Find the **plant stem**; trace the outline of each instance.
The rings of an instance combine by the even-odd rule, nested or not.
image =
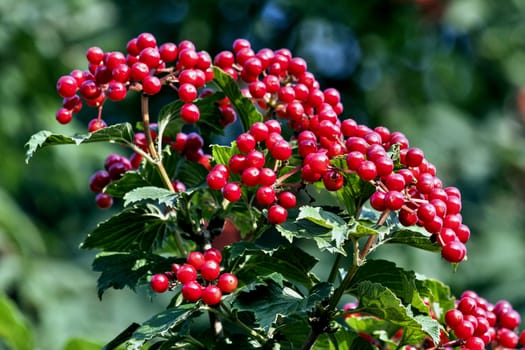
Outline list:
[[[170,191],[175,192],[173,185],[169,176],[162,162],[162,157],[157,151],[155,147],[154,141],[151,135],[150,123],[149,108],[149,99],[147,95],[141,94],[141,105],[142,117],[145,135],[146,136],[148,149],[154,161],[154,165],[155,165],[160,175],[162,180],[166,186]]]
[[[327,281],[330,283],[334,283],[335,280],[338,275],[338,271],[340,263],[343,257],[343,255],[339,253],[336,256],[336,257],[333,264]]]

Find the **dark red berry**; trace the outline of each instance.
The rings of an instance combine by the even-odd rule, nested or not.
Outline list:
[[[280,224],[286,221],[287,217],[288,214],[286,209],[280,205],[274,204],[268,210],[268,221],[272,224]]]

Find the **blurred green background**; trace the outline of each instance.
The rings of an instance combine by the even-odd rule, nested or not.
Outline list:
[[[111,212],[97,209],[88,187],[89,175],[101,168],[109,148],[96,146],[51,148],[38,154],[27,166],[24,162],[24,145],[30,135],[42,129],[69,134],[84,131],[86,123],[96,111],[85,111],[68,127],[57,124],[53,115],[62,102],[55,90],[56,78],[76,68],[86,69],[85,49],[97,45],[108,51],[123,50],[129,39],[145,31],[155,34],[159,42],[189,40],[213,54],[230,47],[236,37],[250,38],[255,49],[289,47],[295,55],[304,57],[324,88],[335,87],[341,91],[346,110],[344,114],[370,126],[382,125],[406,133],[412,145],[422,148],[446,185],[458,186],[462,191],[464,220],[472,229],[468,260],[456,272],[438,256],[393,246],[380,250],[377,255],[395,260],[399,264],[450,284],[455,295],[471,288],[492,302],[507,298],[525,319],[525,87],[525,23],[525,2],[518,0],[487,1],[483,0],[374,0],[362,1],[234,0],[166,1],[55,0],[0,0],[0,152],[2,163],[0,174],[0,349],[89,349],[105,343],[134,321],[139,323],[163,308],[163,298],[150,301],[145,291],[109,291],[100,302],[96,295],[96,274],[89,269],[94,252],[81,251],[77,246],[98,221],[111,216]],[[131,98],[117,106],[108,103],[104,118],[109,122],[137,117],[137,101]],[[90,339],[85,342],[73,338]]]

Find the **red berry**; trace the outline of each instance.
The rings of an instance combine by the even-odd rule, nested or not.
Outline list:
[[[141,81],[146,77],[149,75],[149,68],[145,63],[141,62],[136,62],[132,64],[130,71],[130,78],[133,80],[137,81]]]
[[[243,133],[238,136],[236,140],[237,146],[241,152],[246,153],[254,149],[256,145],[256,141],[254,137],[249,133]]]
[[[86,57],[89,63],[96,64],[97,64],[101,63],[104,57],[104,53],[102,49],[98,47],[90,47],[86,52]]]
[[[219,263],[222,261],[222,256],[221,251],[215,248],[209,248],[204,252],[204,256],[205,260],[214,260]]]
[[[176,44],[169,42],[162,44],[159,48],[160,57],[163,61],[168,63],[174,61],[177,57],[178,53],[178,49],[176,45]]]
[[[196,123],[200,118],[200,111],[197,105],[196,105],[192,103],[186,103],[181,107],[181,111],[180,112],[181,118],[185,123],[192,124]]]
[[[405,199],[404,194],[398,191],[389,191],[385,193],[385,205],[387,209],[395,211],[395,210],[399,210],[404,205]]]
[[[263,186],[271,186],[275,183],[276,179],[276,175],[274,171],[272,169],[268,168],[262,168],[260,169],[259,178],[259,183]]]
[[[197,271],[194,266],[186,263],[179,267],[179,268],[176,273],[177,280],[183,284],[191,281],[195,281],[197,278]]]
[[[410,226],[414,225],[418,222],[418,218],[414,211],[407,210],[403,209],[401,209],[398,216],[400,223],[404,226]]]
[[[244,169],[241,175],[241,182],[246,185],[251,187],[255,186],[260,183],[259,182],[259,175],[260,171],[258,168],[254,167],[251,167]]]
[[[359,165],[359,166],[357,170],[357,173],[360,178],[364,181],[370,181],[374,179],[377,175],[377,170],[375,165],[372,161],[366,160]]]
[[[58,92],[61,97],[67,98],[71,97],[75,95],[78,89],[78,85],[77,80],[73,77],[69,75],[64,75],[66,76],[63,76],[58,79],[56,87]]]
[[[122,83],[118,81],[111,81],[108,85],[107,89],[106,94],[109,99],[113,101],[119,101],[123,100],[126,96],[127,92],[126,86]]]
[[[455,263],[459,263],[465,258],[466,254],[466,248],[463,243],[457,241],[453,241],[444,245],[442,249],[441,253],[444,259],[450,262]]]
[[[198,301],[201,297],[203,288],[202,287],[197,281],[191,281],[184,283],[181,290],[183,298],[186,300],[190,302],[194,302]]]
[[[335,170],[330,170],[326,172],[325,172],[322,177],[323,183],[325,187],[328,191],[336,191],[342,188],[344,184],[344,177],[342,174]]]
[[[111,195],[104,193],[98,193],[95,199],[96,203],[96,204],[99,208],[104,209],[110,208],[113,204],[113,198]]]
[[[153,69],[157,68],[160,62],[161,58],[160,59],[160,54],[157,48],[153,47],[147,47],[149,48],[145,48],[140,52],[139,57],[139,61],[145,63],[151,71],[152,68]]]
[[[419,166],[422,162],[424,158],[424,154],[422,150],[418,148],[409,148],[405,155],[405,164],[410,167],[415,167]]]
[[[287,217],[288,214],[286,209],[280,205],[274,204],[268,210],[268,221],[272,224],[280,224],[286,221]]]
[[[162,293],[166,291],[169,287],[170,282],[169,281],[168,277],[164,274],[156,274],[152,276],[150,281],[150,285],[153,291],[157,293]]]
[[[155,38],[153,34],[149,33],[141,33],[137,38],[136,45],[139,51],[139,52],[148,47],[156,47],[157,43]]]
[[[108,172],[105,170],[100,170],[96,172],[90,177],[89,184],[90,190],[93,192],[98,193],[102,192],[105,186],[111,182],[111,179]]]
[[[246,156],[246,165],[249,167],[254,167],[258,169],[261,169],[265,164],[265,158],[264,154],[260,151],[259,151],[255,149],[250,151],[249,151],[247,155]]]
[[[186,103],[190,103],[194,101],[197,97],[197,90],[195,86],[191,84],[187,83],[185,83],[180,86],[178,90],[179,97],[182,101]]]
[[[464,321],[460,323],[455,327],[453,329],[454,332],[457,337],[463,339],[467,339],[473,336],[475,328],[473,324],[469,321],[465,320]]]
[[[517,311],[513,310],[509,310],[505,312],[502,312],[499,316],[499,320],[500,326],[513,330],[517,327],[518,327],[521,321],[521,319],[520,315]]]
[[[463,314],[460,310],[456,309],[449,309],[445,314],[445,321],[446,323],[449,327],[454,328],[460,324],[463,320]]]
[[[417,214],[419,219],[425,221],[431,221],[436,215],[436,210],[434,206],[430,203],[426,202],[427,203],[422,203],[417,210]]]
[[[154,95],[161,91],[162,86],[159,78],[155,76],[151,76],[149,75],[145,77],[144,77],[142,81],[143,88],[143,92],[148,95]]]
[[[207,178],[207,183],[209,188],[215,190],[219,190],[223,188],[226,184],[228,179],[228,175],[222,172],[214,170],[213,170],[208,173]]]
[[[225,273],[221,274],[218,280],[217,285],[223,294],[224,293],[230,293],[236,289],[238,285],[238,280],[236,276],[230,273]]]
[[[202,293],[201,297],[204,303],[208,305],[214,305],[218,304],[221,300],[222,296],[222,293],[220,289],[215,285],[208,285],[202,292]]]
[[[206,260],[201,267],[201,271],[200,272],[203,279],[207,281],[212,281],[218,278],[220,274],[220,265],[217,261],[213,260]]]
[[[515,348],[518,343],[519,339],[517,334],[511,330],[506,328],[500,328],[497,333],[497,340],[499,341],[500,345],[504,347],[505,348]]]
[[[197,270],[199,270],[202,266],[204,264],[205,260],[203,253],[197,251],[193,251],[188,254],[186,262],[191,265]]]
[[[226,199],[231,202],[235,202],[239,200],[241,198],[242,192],[241,188],[238,183],[232,182],[230,182],[225,185],[222,189],[222,193],[225,199]]]
[[[469,338],[468,338],[464,346],[470,350],[483,350],[485,349],[485,345],[484,340],[478,337],[474,336]]]
[[[296,201],[296,197],[292,192],[286,191],[282,191],[278,196],[278,200],[280,205],[285,208],[288,209],[295,207],[297,200]]]
[[[292,153],[292,148],[290,144],[285,140],[279,140],[270,148],[270,152],[273,157],[278,160],[287,160],[291,157]]]
[[[62,108],[59,108],[56,113],[56,120],[61,124],[68,124],[72,119],[72,112],[70,109]]]

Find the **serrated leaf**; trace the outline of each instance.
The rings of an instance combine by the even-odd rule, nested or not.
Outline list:
[[[290,211],[290,219],[280,225],[276,225],[276,229],[289,241],[292,242],[294,238],[306,239],[315,241],[319,249],[333,253],[339,253],[345,255],[344,244],[350,232],[347,225],[342,218],[332,213],[316,207],[305,206],[301,208],[296,220],[293,219],[293,211]]]
[[[444,322],[444,314],[446,311],[455,307],[455,299],[451,292],[450,287],[444,284],[443,282],[417,275],[416,283],[416,287],[421,297],[426,299],[426,300],[431,307],[436,317],[440,320]]]
[[[151,251],[156,248],[158,248],[168,235],[167,227],[171,218],[161,213],[156,207],[150,206],[140,207],[126,209],[103,222],[99,224],[95,230],[87,236],[81,246],[84,249],[93,249],[97,248],[106,251]]]
[[[247,98],[243,96],[239,87],[232,77],[217,67],[213,67],[214,75],[214,82],[225,95],[229,98],[230,102],[236,111],[240,119],[244,131],[249,130],[250,126],[256,122],[260,122],[263,121],[263,116],[257,110],[252,102]]]
[[[227,165],[228,164],[231,157],[236,153],[236,149],[234,147],[214,144],[215,145],[211,145],[212,149],[212,156],[214,160],[217,164],[223,164]]]
[[[138,283],[145,278],[150,273],[160,271],[165,271],[170,265],[170,260],[158,255],[145,252],[105,252],[97,254],[92,265],[93,270],[101,273],[97,281],[98,293],[99,298],[102,298],[104,291],[110,288],[121,289],[127,287],[134,291]]]
[[[359,308],[361,312],[377,317],[403,328],[404,332],[403,341],[407,344],[416,344],[421,342],[425,337],[430,336],[436,345],[439,341],[440,331],[440,324],[435,320],[428,316],[420,315],[414,316],[410,306],[405,306],[401,301],[391,290],[379,283],[372,282],[365,280],[353,286],[350,291],[359,301]]]
[[[386,238],[385,237],[384,243],[392,243],[403,244],[427,251],[436,252],[441,250],[441,246],[439,244],[431,242],[428,232],[414,228],[406,228],[395,226],[390,232]]]
[[[177,307],[168,309],[154,316],[150,319],[142,324],[133,334],[127,343],[127,349],[133,349],[137,350],[142,349],[142,346],[148,341],[158,336],[166,336],[171,329],[184,322],[191,317],[197,312],[199,311],[199,307],[197,307],[193,304],[185,304]]]
[[[115,124],[88,134],[80,135],[68,136],[60,134],[56,134],[50,131],[44,130],[32,135],[26,145],[28,149],[26,153],[26,164],[37,150],[43,148],[50,146],[72,144],[78,145],[86,143],[101,142],[111,142],[123,144],[129,144],[133,143],[134,132],[130,123],[121,123],[119,124]]]
[[[237,299],[234,303],[234,309],[253,313],[257,323],[266,331],[281,317],[305,316],[320,302],[329,296],[331,289],[327,283],[315,290],[316,292],[306,297],[302,297],[295,291],[287,287],[282,287],[274,283],[270,283],[266,286],[261,286],[247,293],[239,293]]]
[[[284,279],[292,283],[299,284],[309,289],[317,280],[310,272],[311,268],[316,264],[318,260],[297,247],[290,245],[286,246],[282,246],[276,249],[268,250],[261,249],[250,253],[245,252],[246,262],[242,264],[242,267],[235,272],[239,279],[247,283],[254,281],[259,281],[266,280],[275,273],[282,275]]]
[[[127,193],[123,198],[125,207],[135,203],[147,200],[153,200],[159,202],[159,204],[168,204],[172,202],[178,195],[178,194],[164,188],[157,187],[153,186],[142,187],[136,188]]]

